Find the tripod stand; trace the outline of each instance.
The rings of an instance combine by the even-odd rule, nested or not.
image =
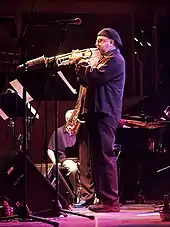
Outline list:
[[[28,120],[28,113],[30,116],[30,113],[24,101],[19,97],[17,93],[5,93],[0,95],[0,105],[1,107],[9,118],[10,120],[12,119],[15,121],[14,117],[15,119],[18,115],[18,117],[22,117],[26,114]],[[27,194],[26,193],[26,189],[24,188],[23,196],[24,195],[23,203],[17,202],[17,215],[15,215],[7,217],[1,217],[0,220],[8,220],[17,218],[20,219],[24,220],[31,219],[39,221],[42,221],[46,223],[51,224],[54,226],[58,226],[58,223],[50,221],[44,218],[36,217],[38,216],[30,215],[29,209],[27,205],[26,198]],[[25,186],[27,179],[27,161],[26,159],[27,157],[24,151],[25,151],[25,147],[27,148],[28,143],[27,138],[28,140],[28,133],[26,138],[23,142],[23,147],[22,152],[19,152],[19,156],[22,157],[22,161],[25,161],[21,163],[19,159],[19,167],[21,164],[21,169],[24,169],[24,174],[21,174],[20,169],[19,172],[19,177],[17,177],[17,179],[14,184],[17,185],[24,177],[24,186]],[[18,163],[17,158],[16,161],[15,165],[14,163],[9,170],[7,174],[9,176],[14,172],[17,167],[16,163],[17,163]],[[15,136],[13,126],[12,124],[12,147],[14,153]],[[28,129],[25,125],[24,137],[27,132]],[[29,121],[25,121],[26,124],[29,124]],[[13,125],[13,120],[12,123]]]
[[[18,203],[17,205],[18,207],[17,211],[17,215],[15,215],[7,217],[2,217],[1,216],[0,221],[5,220],[15,219],[17,218],[23,220],[27,220],[32,219],[30,220],[40,221],[45,223],[50,224],[54,226],[58,226],[59,224],[55,222],[48,220],[44,218],[33,215],[30,214],[30,211],[27,205],[27,192],[26,188],[27,180],[27,165],[28,145],[28,121],[27,102],[27,96],[26,98],[27,92],[24,86],[23,88],[23,108],[24,112],[23,121],[23,126],[24,130],[23,135],[23,153],[24,161],[23,166],[24,164],[24,174],[21,175],[21,178],[24,179],[24,185],[23,198],[23,202],[22,204]],[[29,27],[32,19],[32,15],[35,5],[34,3],[31,8],[30,14],[29,21],[24,28],[22,32],[18,41],[17,45],[21,47],[22,60],[24,65],[24,72],[26,75],[26,66],[25,62],[26,58],[26,44],[27,40],[26,40]]]

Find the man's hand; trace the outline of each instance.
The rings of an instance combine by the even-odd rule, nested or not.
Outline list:
[[[62,165],[64,167],[67,169],[68,169],[68,171],[67,175],[68,175],[72,172],[77,172],[78,170],[77,163],[76,163],[72,160],[68,160],[70,159],[66,160],[65,160]]]
[[[70,58],[69,59],[70,64],[77,64],[81,59],[82,61],[83,57],[82,53],[78,50],[74,50],[73,52],[72,50],[72,54]]]

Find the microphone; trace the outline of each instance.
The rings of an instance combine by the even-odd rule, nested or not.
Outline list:
[[[82,23],[82,22],[81,18],[75,18],[73,19],[59,20],[54,21],[53,23],[60,24],[64,24],[77,25],[81,25]]]

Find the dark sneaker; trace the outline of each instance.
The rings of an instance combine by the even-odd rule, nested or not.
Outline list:
[[[100,204],[96,205],[92,205],[88,207],[89,210],[95,212],[120,212],[120,205],[103,204]]]

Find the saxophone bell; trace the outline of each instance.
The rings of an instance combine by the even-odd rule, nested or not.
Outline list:
[[[86,112],[85,106],[86,90],[88,88],[86,88],[81,85],[80,87],[79,94],[74,110],[70,118],[66,121],[65,126],[66,131],[71,134],[75,133],[76,134],[78,133],[81,123],[85,123],[84,116],[84,115]]]

